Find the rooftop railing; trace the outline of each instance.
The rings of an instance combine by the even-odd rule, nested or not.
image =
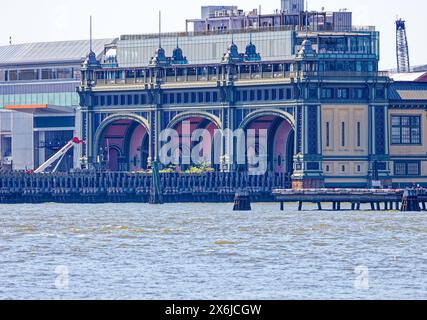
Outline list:
[[[174,67],[158,70],[151,68],[121,68],[109,69],[95,72],[95,86],[99,87],[117,85],[146,85],[157,83],[164,84],[187,83],[215,83],[219,81],[255,81],[287,79],[325,78],[348,79],[361,79],[380,77],[388,77],[389,73],[385,71],[359,72],[347,71],[288,71],[285,63],[280,63],[274,64],[265,63],[263,64],[237,65],[236,69],[230,74],[224,65],[218,65],[207,67]]]

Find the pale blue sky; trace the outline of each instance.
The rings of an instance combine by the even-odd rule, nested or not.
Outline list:
[[[166,0],[147,1],[137,0],[121,0],[117,1],[101,0],[12,0],[2,2],[0,25],[0,45],[7,45],[9,36],[13,37],[13,43],[84,39],[88,37],[88,18],[91,13],[94,18],[94,37],[99,38],[117,37],[121,34],[148,33],[156,32],[158,27],[157,18],[159,9],[163,11],[163,31],[184,31],[186,18],[198,18],[200,14],[200,6],[210,4],[237,5],[246,11],[258,7],[261,2],[263,12],[271,12],[275,9],[280,8],[280,0],[194,0],[188,1]],[[354,12],[353,25],[376,25],[381,34],[381,50],[382,54],[381,65],[382,69],[395,67],[395,32],[394,21],[397,15],[405,19],[407,24],[411,58],[411,65],[427,64],[427,43],[425,35],[427,31],[427,1],[412,0],[309,0],[309,10],[319,9],[323,6],[328,11],[346,8]]]

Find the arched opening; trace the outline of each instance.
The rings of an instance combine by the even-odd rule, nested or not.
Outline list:
[[[177,136],[173,141],[173,153],[172,157],[175,159],[175,163],[180,163],[175,167],[179,171],[184,171],[192,166],[207,165],[217,170],[218,164],[214,157],[215,153],[213,144],[215,131],[222,128],[221,127],[220,121],[213,115],[201,113],[197,113],[193,114],[182,114],[173,119],[169,125],[169,128],[174,130],[177,132]]]
[[[99,167],[106,170],[113,171],[135,171],[144,170],[148,168],[149,145],[149,139],[147,127],[145,122],[141,122],[138,118],[114,116],[103,121],[97,132],[95,140],[96,161]]]
[[[246,141],[246,170],[255,166],[252,158],[256,157],[261,161],[266,161],[266,169],[270,172],[292,174],[295,148],[295,131],[291,116],[280,112],[271,113],[263,112],[258,114],[254,113],[246,118],[242,124],[241,129],[245,129]],[[261,143],[259,136],[261,130],[265,130],[267,134],[266,137],[266,143]],[[255,135],[257,138],[252,140],[252,145],[254,140],[256,145],[252,146],[250,137]]]
[[[105,151],[109,153],[108,154],[106,157],[106,164],[108,169],[112,171],[119,171],[119,160],[122,156],[120,149],[118,146],[113,145],[108,147],[108,150]]]

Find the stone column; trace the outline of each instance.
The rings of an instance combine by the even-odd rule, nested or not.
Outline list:
[[[227,71],[227,80],[223,82],[222,91],[222,103],[226,106],[223,110],[221,120],[223,127],[224,131],[230,129],[233,133],[236,128],[236,119],[235,96],[235,92],[234,81],[231,76],[233,72],[229,70],[231,67],[227,68],[223,68]],[[230,156],[230,153],[227,149],[226,151],[227,145],[223,145],[221,152],[221,160],[226,161],[220,169],[227,172],[232,171],[237,169],[236,160],[236,147],[233,142],[233,149],[232,151],[233,155],[232,159]]]
[[[373,180],[375,173],[375,167],[377,168],[379,176],[383,186],[391,185],[390,168],[389,141],[389,134],[388,105],[370,105],[369,108],[369,161],[369,176],[371,181]]]
[[[297,189],[306,188],[324,188],[324,181],[322,165],[322,141],[321,118],[321,106],[317,104],[311,104],[309,105],[297,106],[295,114],[296,121],[295,136],[295,155],[294,163],[293,188]]]
[[[153,161],[159,161],[160,145],[160,140],[159,142],[160,134],[162,127],[162,113],[161,94],[160,85],[155,85],[157,86],[151,88],[150,91],[152,102],[151,100],[152,106],[152,110],[149,115],[150,131],[149,155],[148,160],[148,165],[150,168]]]

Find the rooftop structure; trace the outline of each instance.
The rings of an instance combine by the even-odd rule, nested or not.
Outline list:
[[[412,69],[413,72],[426,72],[427,70],[427,65],[419,65],[417,66],[413,66]]]
[[[213,64],[221,62],[223,57],[232,41],[242,52],[250,42],[255,46],[263,61],[273,61],[293,59],[298,51],[304,39],[309,38],[313,47],[321,59],[348,59],[350,67],[345,66],[339,63],[331,63],[330,68],[336,71],[342,71],[347,68],[354,71],[376,70],[379,59],[379,33],[368,29],[354,28],[352,32],[306,31],[295,32],[291,28],[285,26],[272,29],[267,28],[238,30],[232,33],[217,32],[207,33],[174,33],[162,34],[162,48],[167,56],[171,56],[176,48],[178,39],[179,47],[190,65],[199,64]],[[158,34],[145,35],[123,35],[117,43],[116,54],[117,66],[122,67],[137,67],[148,66],[153,55],[158,48]],[[355,56],[365,59],[356,63]],[[374,65],[367,67],[370,62],[375,61]]]
[[[216,17],[224,17],[228,16],[237,15],[241,13],[241,11],[239,11],[237,6],[202,6],[201,9],[201,17],[202,19],[206,19]]]
[[[201,18],[186,20],[186,29],[187,33],[191,29],[195,32],[225,32],[245,29],[274,28],[288,27],[294,30],[329,31],[352,31],[352,13],[344,9],[337,12],[313,11],[304,11],[304,0],[284,0],[282,3],[284,9],[275,11],[269,14],[262,13],[260,9],[254,9],[248,12],[236,7],[227,7],[223,9],[216,7],[204,7]]]
[[[403,81],[397,82],[392,84],[390,88],[390,93],[389,97],[391,101],[391,103],[404,102],[424,101],[424,104],[427,100],[427,81],[423,82],[414,83],[410,81]]]
[[[299,13],[304,11],[305,7],[304,6],[305,0],[281,0],[281,8],[282,12],[287,13]]]
[[[427,82],[427,71],[423,71],[421,72],[401,73],[394,73],[390,74],[390,76],[394,81],[399,82]]]
[[[68,41],[52,42],[32,43],[4,46],[0,46],[0,68],[3,69],[12,66],[18,66],[48,64],[58,64],[81,63],[85,58],[88,52],[89,44],[88,40],[81,40],[79,41]],[[103,52],[105,44],[112,41],[114,39],[101,39],[93,41],[93,47],[95,52]]]

